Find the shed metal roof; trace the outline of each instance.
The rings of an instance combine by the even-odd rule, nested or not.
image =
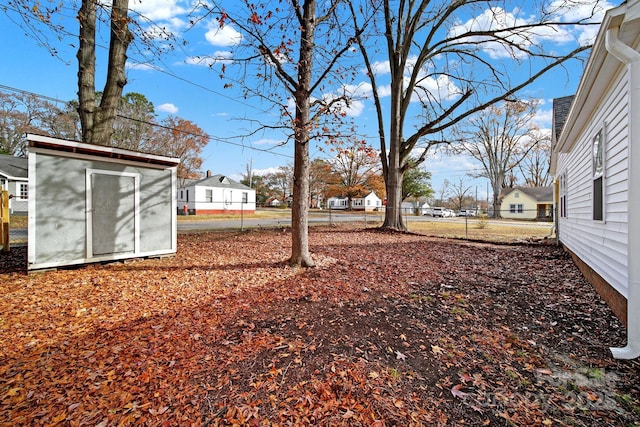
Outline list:
[[[31,134],[27,134],[27,138],[30,151],[35,151],[39,149],[47,149],[54,150],[58,152],[66,152],[72,155],[87,155],[113,159],[114,160],[131,161],[153,165],[172,167],[177,166],[180,162],[180,158],[175,158],[139,152],[112,147],[84,143],[59,139],[46,136]]]

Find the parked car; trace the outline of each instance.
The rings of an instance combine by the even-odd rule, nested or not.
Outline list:
[[[477,216],[476,210],[472,209],[461,209],[459,213],[458,212],[458,216],[466,216],[468,217]]]
[[[442,207],[436,207],[432,208],[432,216],[435,217],[445,217],[445,211],[446,209]]]
[[[453,210],[449,209],[445,209],[445,217],[455,217],[456,215],[456,214]]]

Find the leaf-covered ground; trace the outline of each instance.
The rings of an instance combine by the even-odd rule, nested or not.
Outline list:
[[[140,260],[26,275],[22,272],[0,273],[0,425],[118,426],[123,425],[347,425],[351,426],[460,425],[632,425],[640,421],[639,363],[612,359],[607,347],[624,345],[625,331],[561,249],[549,244],[495,245],[362,230],[313,228],[310,239],[317,267],[309,270],[290,269],[285,262],[290,250],[290,234],[280,231],[180,235],[178,253],[174,258]],[[0,268],[8,269],[24,249],[0,255]]]

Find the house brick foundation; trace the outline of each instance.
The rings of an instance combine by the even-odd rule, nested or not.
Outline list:
[[[205,215],[228,214],[252,214],[256,212],[253,210],[225,210],[205,209],[198,209],[192,214],[199,215]]]
[[[563,246],[565,251],[567,251],[571,256],[574,262],[585,278],[595,289],[611,309],[615,315],[626,327],[627,325],[627,299],[621,294],[596,272],[571,251]]]

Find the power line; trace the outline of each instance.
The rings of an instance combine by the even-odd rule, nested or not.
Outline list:
[[[213,141],[265,153],[271,154],[277,156],[289,158],[293,158],[292,155],[274,152],[272,149],[263,149],[247,145],[226,140],[206,133],[204,135],[186,131],[182,129],[174,128],[164,125],[118,114],[116,115],[120,118],[172,131],[174,131],[196,137],[205,137]],[[40,99],[45,99],[52,102],[65,104],[69,103],[66,101],[40,94],[0,84],[0,89],[6,90],[36,97]]]

